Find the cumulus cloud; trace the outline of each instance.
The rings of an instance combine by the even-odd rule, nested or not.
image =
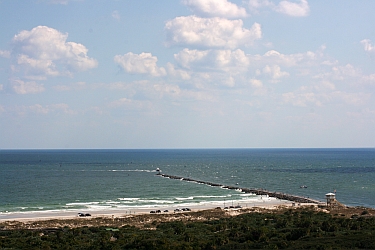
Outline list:
[[[37,93],[42,92],[45,90],[44,86],[33,81],[27,82],[20,80],[16,79],[11,81],[11,86],[14,92],[18,94],[33,94]]]
[[[158,67],[157,64],[158,59],[150,53],[146,53],[136,54],[130,52],[123,55],[116,55],[113,60],[122,68],[127,72],[133,74],[148,74],[152,76],[162,76],[166,75],[166,70],[162,67]]]
[[[184,70],[178,69],[176,69],[174,65],[171,63],[167,63],[167,67],[166,67],[168,75],[172,77],[175,77],[184,80],[189,80],[191,77],[190,73]]]
[[[217,17],[232,18],[236,18],[245,17],[247,14],[245,9],[237,6],[237,5],[226,0],[183,0],[182,3],[189,7],[193,12],[200,16],[209,17]]]
[[[260,24],[256,23],[249,29],[243,28],[243,20],[230,20],[218,17],[210,18],[203,18],[195,16],[178,17],[166,23],[165,27],[167,34],[167,45],[189,46],[234,49],[242,45],[251,45],[256,40],[261,38],[262,33]]]
[[[284,103],[288,103],[294,106],[304,107],[312,105],[319,106],[323,106],[328,103],[343,103],[348,104],[354,106],[363,105],[371,99],[371,93],[358,92],[357,87],[353,93],[349,90],[338,90],[333,82],[325,80],[323,80],[307,86],[301,86],[296,90],[282,94],[282,98]]]
[[[305,66],[311,65],[315,62],[317,62],[319,58],[318,54],[310,51],[304,52],[306,53],[287,54],[283,54],[279,52],[274,50],[270,50],[265,53],[266,54],[260,55],[255,55],[250,57],[250,59],[261,66],[262,65],[264,66],[268,64],[269,65],[280,65],[284,67]]]
[[[165,96],[173,98],[183,98],[199,100],[206,101],[212,101],[215,99],[214,98],[211,93],[210,93],[203,91],[194,91],[185,89],[181,89],[178,85],[172,84],[158,83],[160,84],[155,84],[153,87],[155,91],[160,95],[158,96]]]
[[[348,64],[344,66],[340,66],[342,65],[332,67],[332,71],[325,75],[325,77],[329,77],[332,79],[337,80],[341,80],[341,81],[345,80],[349,78],[357,78],[361,77],[362,73],[361,70],[360,70],[356,68],[352,65],[350,64]]]
[[[308,3],[307,0],[301,0],[298,2],[293,2],[284,0],[284,1],[279,2],[279,4],[275,4],[275,3],[269,0],[249,0],[248,5],[249,8],[251,12],[255,12],[256,13],[263,9],[267,8],[280,13],[291,16],[298,17],[308,16],[310,11],[310,8]]]
[[[238,49],[233,51],[229,50],[202,50],[204,51],[196,50],[191,50],[186,48],[174,55],[176,61],[181,67],[189,69],[203,69],[218,70],[227,71],[233,73],[244,70],[250,63],[248,58],[242,50]]]
[[[365,39],[361,41],[361,43],[363,46],[365,51],[371,53],[375,53],[375,45],[374,47],[371,43],[371,40],[367,39]]]
[[[83,71],[97,67],[97,61],[87,56],[88,49],[84,45],[73,42],[66,42],[68,35],[62,33],[55,29],[44,26],[37,26],[30,31],[24,30],[15,36],[12,41],[12,54],[15,58],[15,63],[12,68],[16,72],[20,72],[24,73],[25,77],[32,78],[40,77],[39,79],[49,76],[70,75],[78,71]]]
[[[276,11],[290,16],[300,17],[307,16],[309,13],[309,6],[307,0],[302,0],[298,3],[296,3],[288,1],[281,1],[276,8]]]
[[[280,66],[276,65],[271,65],[273,66],[266,65],[263,69],[263,73],[270,76],[271,77],[273,82],[276,82],[280,80],[278,79],[282,79],[281,78],[289,76],[289,74],[290,73],[281,71],[281,70]]]

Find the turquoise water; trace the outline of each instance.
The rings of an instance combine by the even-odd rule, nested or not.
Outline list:
[[[169,179],[156,176],[156,168],[160,168],[163,173],[228,185],[250,188],[260,188],[309,197],[323,201],[326,193],[336,191],[337,199],[345,205],[375,207],[375,149],[193,149],[169,150],[0,150],[0,213],[46,211],[83,209],[87,210],[116,209],[127,209],[137,207],[177,207],[199,204],[259,199],[253,195],[245,195],[239,192],[195,183]],[[304,184],[308,188],[299,188]]]

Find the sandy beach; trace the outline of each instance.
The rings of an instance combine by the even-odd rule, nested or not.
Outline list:
[[[152,211],[160,210],[162,213],[154,213],[157,215],[174,214],[183,212],[185,211],[175,211],[175,209],[181,209],[185,207],[175,207],[161,206],[159,207],[148,208],[136,207],[129,209],[113,209],[89,211],[83,210],[55,211],[26,212],[10,213],[6,213],[0,214],[0,222],[15,221],[26,222],[31,221],[54,220],[62,220],[80,218],[78,219],[101,218],[105,217],[108,218],[118,218],[130,216],[148,214]],[[211,204],[206,204],[190,206],[189,208],[192,212],[208,210],[218,208],[228,211],[237,211],[241,209],[261,208],[264,209],[275,209],[279,207],[305,206],[318,205],[311,203],[296,203],[289,201],[270,198],[266,198],[261,202],[236,202],[238,203],[227,202],[224,207],[224,203],[218,204],[213,203]],[[91,216],[80,217],[78,213],[89,213]],[[229,209],[224,209],[226,207]],[[164,211],[168,210],[168,212]]]

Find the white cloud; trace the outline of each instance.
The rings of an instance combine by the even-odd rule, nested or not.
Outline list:
[[[43,106],[39,104],[36,104],[28,107],[30,111],[31,111],[38,114],[47,114],[49,113],[49,109],[47,107],[43,107]]]
[[[259,9],[266,7],[274,7],[274,4],[268,0],[249,0],[248,2],[248,6],[251,11],[254,12],[258,12]]]
[[[355,91],[351,91],[348,89],[342,88],[342,84],[340,84],[340,90],[337,89],[334,83],[326,80],[321,81],[312,83],[311,85],[303,86],[299,87],[297,90],[289,92],[282,94],[282,98],[285,103],[289,103],[294,106],[305,107],[311,105],[318,106],[318,107],[345,103],[352,106],[356,106],[365,105],[371,98],[371,93],[358,92],[358,88],[352,89]]]
[[[357,106],[363,105],[371,98],[371,94],[369,93],[350,93],[342,91],[336,91],[333,93],[335,97],[340,99],[344,101],[347,104]]]
[[[26,78],[45,78],[49,76],[70,75],[78,71],[83,71],[97,67],[97,61],[87,56],[88,49],[84,45],[73,42],[66,42],[68,35],[62,33],[55,29],[44,26],[37,26],[30,31],[24,30],[15,36],[12,41],[13,48],[12,53],[16,58],[16,63],[12,67],[15,72],[22,72]]]
[[[363,76],[363,78],[362,78],[364,82],[372,84],[375,84],[375,74],[372,74],[368,75]]]
[[[12,89],[18,94],[33,94],[41,92],[43,92],[45,89],[43,85],[44,84],[39,84],[33,81],[29,82],[25,82],[17,79],[18,80],[12,80],[11,83]]]
[[[249,29],[243,28],[243,20],[230,20],[217,17],[211,18],[202,18],[195,16],[188,16],[186,17],[178,17],[167,22],[165,26],[167,33],[167,45],[191,46],[219,48],[227,48],[234,49],[242,45],[252,45],[254,41],[261,38],[262,33],[260,24],[256,23]]]
[[[261,81],[257,79],[251,79],[250,81],[251,85],[255,88],[262,88],[263,86],[263,85],[262,81]]]
[[[262,61],[265,63],[271,63],[284,65],[288,67],[295,66],[300,63],[304,61],[311,61],[316,59],[317,57],[318,56],[314,53],[309,51],[305,53],[300,53],[292,54],[286,55],[288,54],[283,54],[279,52],[274,50],[271,50],[267,52],[262,56],[258,56],[260,55],[255,56],[254,59]]]
[[[310,11],[310,8],[308,3],[307,0],[301,0],[298,2],[293,2],[284,0],[284,1],[279,2],[279,4],[275,4],[275,3],[269,0],[249,0],[248,2],[248,6],[251,12],[258,13],[260,9],[268,8],[274,11],[291,16],[298,17],[308,16]]]
[[[300,0],[300,2],[298,3],[296,3],[288,1],[281,1],[276,8],[276,11],[290,16],[300,17],[307,16],[309,13],[309,6],[307,0]]]
[[[2,50],[0,50],[0,57],[9,58],[10,58],[10,51]]]
[[[314,87],[315,90],[323,92],[324,91],[332,91],[336,89],[335,84],[329,81],[325,80],[323,80],[320,84],[316,84]]]
[[[345,80],[349,78],[356,78],[361,76],[362,74],[360,70],[356,68],[352,65],[350,64],[348,64],[344,66],[339,65],[339,66],[332,67],[332,71],[327,74],[325,75],[335,80]]]
[[[318,98],[315,93],[311,92],[296,93],[292,92],[290,92],[282,94],[283,101],[286,103],[290,103],[294,106],[305,107],[309,105],[307,104],[311,104],[317,106],[322,106],[322,104],[320,100]]]
[[[276,65],[271,65],[273,66],[266,65],[263,69],[263,73],[270,76],[271,77],[273,82],[276,82],[280,80],[278,79],[282,79],[281,78],[289,76],[289,73],[287,72],[282,72],[280,66]]]
[[[189,80],[191,77],[190,73],[184,70],[178,69],[176,69],[174,65],[170,63],[167,63],[167,67],[166,67],[168,75],[172,77],[176,77],[181,79],[184,80]]]
[[[364,48],[365,51],[371,53],[375,53],[375,45],[374,47],[371,43],[371,40],[367,39],[365,39],[361,41],[361,44],[363,44]]]
[[[113,108],[117,108],[118,107],[130,105],[132,102],[133,101],[127,98],[122,98],[111,102],[110,104],[109,102],[109,107]]]
[[[174,54],[174,57],[178,64],[183,67],[189,69],[191,69],[191,64],[205,60],[209,52],[208,50],[200,51],[202,50],[192,50],[185,48],[177,54]]]
[[[166,70],[162,67],[159,68],[157,65],[158,60],[156,56],[152,56],[152,54],[151,53],[147,53],[135,54],[131,52],[128,53],[123,55],[117,55],[114,57],[114,61],[118,64],[127,72],[133,74],[148,74],[154,76],[162,76],[166,75]]]
[[[243,7],[238,7],[237,5],[226,0],[183,0],[182,3],[188,6],[192,11],[196,13],[200,16],[211,17],[237,18],[244,17],[247,15],[246,11]]]
[[[166,94],[170,96],[172,96],[177,97],[181,95],[182,91],[178,85],[168,84],[155,84],[154,87],[154,89],[158,92],[163,95]]]
[[[231,74],[235,74],[242,71],[245,71],[250,63],[248,58],[242,50],[238,49],[233,51],[229,50],[203,50],[205,51],[185,49],[174,55],[176,61],[181,67],[198,71],[222,71],[227,72]]]
[[[211,93],[208,93],[204,91],[194,91],[190,90],[182,89],[177,85],[173,84],[168,84],[160,83],[154,85],[154,90],[158,92],[160,97],[165,96],[171,97],[177,99],[185,98],[186,99],[192,99],[204,101],[212,101],[215,99],[212,95]]]

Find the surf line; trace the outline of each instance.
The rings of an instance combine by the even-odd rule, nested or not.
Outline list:
[[[243,188],[236,186],[231,186],[214,183],[205,181],[197,180],[189,178],[159,173],[158,175],[166,178],[186,181],[200,183],[198,184],[203,184],[215,187],[219,187],[227,189],[231,189],[238,190],[244,193],[250,193],[258,195],[267,195],[270,197],[279,198],[277,199],[287,200],[299,203],[307,203],[322,204],[322,202],[314,199],[288,194],[283,193],[279,192],[273,192],[263,189],[247,188]]]

